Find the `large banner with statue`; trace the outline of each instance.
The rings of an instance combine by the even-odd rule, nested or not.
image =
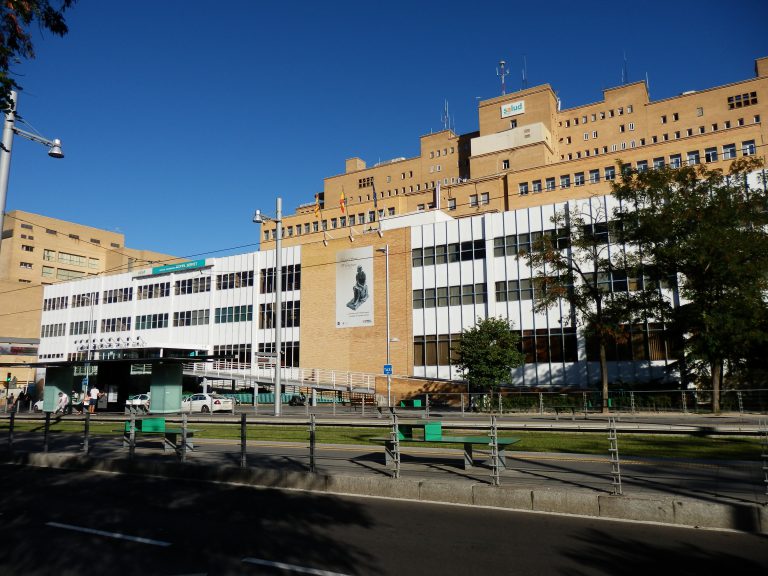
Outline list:
[[[339,251],[336,256],[336,328],[366,327],[374,325],[374,316],[373,247],[368,247]]]

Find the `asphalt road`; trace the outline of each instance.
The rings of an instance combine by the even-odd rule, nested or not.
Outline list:
[[[724,573],[756,574],[768,567],[768,540],[761,536],[559,516],[387,500],[346,497],[151,478],[4,466],[0,466],[0,480],[6,488],[0,507],[0,572],[5,575],[136,575],[311,574],[324,575],[495,574],[642,575],[666,573],[697,575]]]

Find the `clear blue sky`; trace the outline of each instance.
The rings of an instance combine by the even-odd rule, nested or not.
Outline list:
[[[441,128],[442,103],[447,99],[459,133],[477,129],[476,101],[501,94],[495,66],[502,57],[512,66],[507,91],[520,88],[523,54],[527,57],[529,86],[550,82],[568,108],[602,99],[602,89],[618,85],[626,52],[630,82],[649,76],[652,100],[752,77],[755,57],[768,56],[768,1],[715,1],[551,2],[518,4],[506,1],[468,2],[285,2],[174,0],[81,0],[68,15],[70,33],[62,39],[48,34],[36,39],[37,59],[20,63],[20,114],[46,137],[63,139],[66,160],[50,160],[43,147],[17,138],[14,145],[7,210],[18,209],[125,233],[127,245],[182,256],[215,255],[256,249],[258,227],[250,222],[255,207],[272,213],[278,195],[287,214],[322,190],[323,178],[343,172],[345,159],[356,155],[369,162],[418,154],[419,136]]]

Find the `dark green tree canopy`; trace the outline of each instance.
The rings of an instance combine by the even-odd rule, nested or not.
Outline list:
[[[4,0],[0,5],[0,107],[4,110],[8,110],[11,106],[10,91],[21,88],[11,76],[10,68],[17,58],[35,58],[34,50],[30,30],[33,23],[37,23],[41,30],[47,30],[56,35],[62,36],[69,32],[64,17],[64,11],[72,6],[76,0],[59,0],[55,2],[48,0]]]
[[[524,355],[518,350],[519,336],[509,321],[501,318],[478,318],[475,326],[462,332],[461,340],[454,350],[458,353],[458,365],[462,370],[472,390],[489,391],[499,387],[502,383],[510,382],[512,369],[522,365],[524,361]]]
[[[621,226],[625,241],[636,247],[636,259],[661,282],[672,278],[678,282],[681,304],[671,311],[673,324],[677,333],[685,339],[686,359],[690,368],[696,368],[699,376],[707,375],[714,393],[713,407],[717,412],[722,368],[726,361],[733,366],[743,362],[747,351],[768,345],[768,336],[764,330],[768,316],[768,191],[765,184],[750,188],[747,179],[761,168],[761,162],[753,158],[742,158],[732,163],[727,174],[701,166],[689,166],[648,171],[627,170],[614,186],[613,193],[623,207],[614,214]]]

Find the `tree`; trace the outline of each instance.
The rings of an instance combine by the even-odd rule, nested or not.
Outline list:
[[[684,339],[687,366],[701,376],[708,377],[713,394],[713,411],[720,411],[720,389],[725,363],[735,365],[744,361],[750,350],[765,349],[768,339],[765,329],[768,312],[766,301],[768,294],[768,192],[765,186],[750,189],[747,177],[761,166],[761,162],[751,157],[732,162],[728,174],[700,166],[670,167],[649,171],[627,170],[613,188],[613,194],[624,207],[614,215],[620,221],[626,240],[637,246],[637,252],[659,282],[669,277],[677,280],[682,304],[672,310],[673,327]]]
[[[608,219],[608,212],[603,204],[593,205],[587,211],[567,205],[552,218],[554,228],[550,234],[543,234],[531,244],[531,250],[521,253],[533,271],[534,311],[541,313],[558,306],[564,299],[569,305],[572,322],[584,327],[585,336],[597,344],[599,360],[603,413],[608,411],[607,345],[627,341],[629,323],[647,320],[645,298],[658,298],[652,291],[640,296],[634,292],[639,284],[629,265],[627,252],[620,243],[619,230]]]
[[[68,32],[63,13],[74,4],[76,0],[60,0],[56,3],[49,0],[4,0],[0,5],[0,107],[4,110],[8,110],[12,107],[11,98],[11,91],[20,88],[16,81],[10,76],[10,67],[19,57],[28,58],[34,58],[34,48],[29,30],[35,21],[42,29],[46,29],[57,36],[63,36]],[[54,3],[59,7],[54,7]]]
[[[509,321],[502,318],[478,318],[475,326],[463,331],[459,343],[455,348],[458,355],[457,366],[462,370],[471,390],[480,391],[491,391],[510,379],[512,369],[522,365],[524,361],[524,355],[518,350],[519,336]]]

